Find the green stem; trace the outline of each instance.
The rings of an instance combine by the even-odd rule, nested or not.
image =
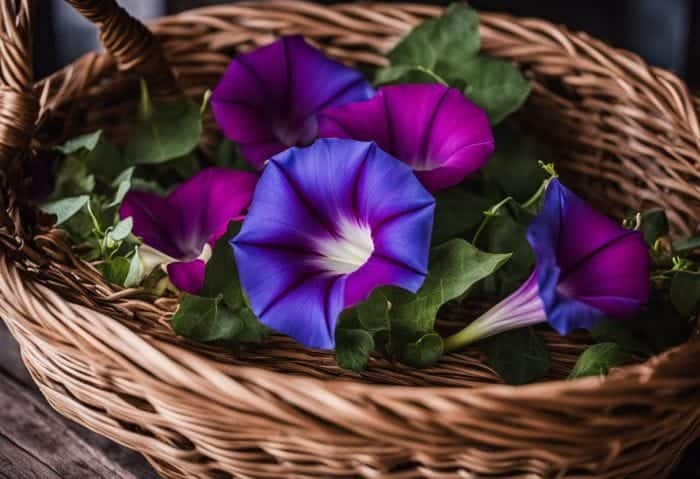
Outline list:
[[[484,229],[492,217],[495,216],[499,209],[505,205],[508,201],[512,200],[512,197],[508,196],[501,201],[484,212],[484,218],[480,224],[471,241],[472,245],[476,245],[479,238]]]
[[[419,65],[413,68],[414,70],[425,74],[429,76],[435,80],[436,82],[448,87],[448,83],[441,77],[431,70],[422,66]]]
[[[87,209],[90,217],[93,224],[93,227],[95,231],[98,235],[103,236],[105,234],[100,225],[98,220],[92,209],[91,204],[91,200],[88,200],[87,205]]]
[[[448,353],[456,351],[476,341],[481,338],[480,332],[468,326],[458,332],[444,339],[444,352]]]

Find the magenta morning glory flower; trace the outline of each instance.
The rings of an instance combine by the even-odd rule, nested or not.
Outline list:
[[[530,226],[527,236],[536,256],[536,268],[528,280],[516,291],[458,333],[448,338],[445,343],[446,350],[451,351],[470,343],[508,330],[547,322],[562,335],[579,328],[590,328],[603,316],[625,319],[634,316],[648,299],[650,263],[647,247],[641,233],[625,229],[592,208],[560,183],[557,179],[553,179],[547,189],[543,209]]]
[[[234,58],[213,93],[211,102],[218,126],[228,138],[237,142],[245,159],[257,168],[261,168],[266,160],[289,147],[310,145],[317,137],[318,129],[316,114],[325,108],[370,98],[375,92],[360,73],[328,58],[319,51],[306,43],[301,36],[283,37],[271,44]]]
[[[422,284],[426,275],[435,201],[416,178],[409,167],[386,153],[372,143],[335,139],[323,139],[306,148],[292,148],[272,158],[262,174],[241,231],[232,241],[235,256],[243,288],[247,294],[253,311],[266,326],[292,337],[306,346],[327,349],[333,348],[337,317],[342,310],[363,300],[379,285],[394,285],[415,292]]]
[[[457,90],[438,84],[403,84],[381,87],[375,96],[369,100],[327,109],[319,117],[319,136],[345,138],[375,142],[385,151],[411,166],[422,183],[431,191],[436,191],[459,183],[482,166],[494,150],[493,136],[486,113]]]
[[[129,192],[123,200],[119,213],[122,219],[132,217],[134,234],[142,239],[145,244],[139,249],[147,271],[158,265],[166,265],[172,283],[181,290],[197,294],[203,285],[205,266],[215,242],[226,233],[230,220],[242,220],[242,214],[250,203],[257,179],[254,174],[213,167],[203,170],[180,185],[165,198],[152,193],[140,192]]]

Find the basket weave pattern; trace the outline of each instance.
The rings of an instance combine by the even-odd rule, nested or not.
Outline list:
[[[434,368],[416,371],[376,359],[362,376],[338,370],[330,354],[305,349],[280,336],[236,354],[174,338],[167,321],[176,300],[151,298],[136,289],[120,289],[107,284],[95,268],[77,258],[64,232],[48,228],[27,199],[24,176],[31,152],[101,127],[115,140],[125,139],[136,104],[139,75],[154,81],[163,97],[185,93],[194,99],[213,86],[235,52],[249,50],[284,34],[301,33],[334,57],[358,66],[387,64],[383,54],[416,23],[442,13],[437,7],[390,4],[320,6],[291,0],[210,7],[163,19],[151,26],[154,36],[109,0],[69,0],[99,27],[108,54],[89,54],[41,83],[31,84],[29,0],[0,0],[0,314],[20,343],[24,360],[48,401],[63,414],[127,446],[140,450],[164,476],[172,478],[265,477],[365,477],[369,478],[550,477],[658,478],[667,475],[684,447],[700,436],[700,343],[697,339],[641,364],[615,370],[608,378],[561,382],[585,344],[585,337],[546,336],[554,364],[550,381],[517,388],[503,386],[474,350],[448,356]],[[676,234],[696,232],[700,223],[700,133],[695,102],[683,83],[670,73],[650,68],[637,57],[541,21],[485,13],[481,18],[482,47],[489,54],[517,62],[533,84],[533,95],[517,121],[555,147],[562,176],[613,216],[652,206],[667,208]],[[475,312],[450,309],[441,320],[445,325],[464,323]],[[206,152],[217,139],[211,120],[202,144]]]

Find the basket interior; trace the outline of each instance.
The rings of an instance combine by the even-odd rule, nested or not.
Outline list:
[[[527,41],[506,27],[501,17],[484,15],[482,30],[484,48],[490,54],[518,62],[533,84],[532,96],[516,121],[551,147],[556,154],[556,166],[566,181],[605,212],[619,217],[634,209],[658,206],[672,209],[671,221],[676,232],[686,233],[697,229],[698,199],[687,195],[697,178],[688,178],[688,169],[680,176],[673,157],[664,149],[664,137],[670,142],[679,140],[661,124],[649,125],[624,109],[629,108],[610,83],[609,72],[585,71],[586,59],[580,52],[550,46],[550,57],[531,51],[538,38]],[[98,308],[150,336],[187,347],[218,362],[222,371],[244,365],[325,379],[347,379],[383,384],[460,386],[469,387],[502,381],[482,360],[478,347],[447,356],[434,368],[416,370],[373,357],[368,370],[360,375],[338,369],[331,353],[308,350],[279,335],[261,345],[245,346],[236,352],[175,338],[167,321],[177,302],[169,299],[155,301],[138,291],[123,291],[105,282],[93,267],[61,254],[63,258],[42,274],[69,299]],[[272,41],[277,34],[302,33],[332,56],[350,64],[369,67],[384,63],[381,55],[415,22],[440,10],[409,11],[392,24],[372,25],[372,20],[325,30],[307,21],[275,21],[270,11],[242,6],[229,6],[197,10],[159,21],[154,27],[187,95],[198,101],[205,90],[213,88],[233,55]],[[128,135],[138,100],[138,77],[117,70],[111,60],[103,55],[91,55],[82,59],[43,83],[51,90],[37,136],[42,146],[54,145],[80,134],[102,128],[115,142],[123,142]],[[544,326],[541,330],[551,352],[552,368],[546,380],[565,378],[590,339],[586,332],[563,338]],[[467,324],[484,306],[476,304],[447,308],[441,313],[440,326],[446,330]],[[211,152],[219,137],[211,117],[206,121],[202,150]],[[43,248],[64,250],[65,238],[56,230],[43,238]],[[78,280],[79,289],[63,280],[69,273]],[[593,42],[587,48],[603,48]],[[666,184],[666,196],[659,185]]]

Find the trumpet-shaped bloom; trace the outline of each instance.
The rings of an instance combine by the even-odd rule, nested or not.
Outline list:
[[[234,58],[213,93],[211,103],[218,126],[228,138],[239,143],[244,158],[254,166],[261,168],[266,160],[289,147],[310,145],[317,137],[318,129],[316,114],[325,108],[370,98],[375,92],[360,73],[328,58],[319,51],[306,43],[301,36],[283,37],[271,44]]]
[[[242,285],[248,296],[252,309],[264,325],[292,337],[306,346],[326,349],[333,348],[337,317],[342,310],[363,300],[379,285],[394,285],[415,292],[425,280],[435,203],[408,166],[390,156],[372,143],[333,139],[317,140],[311,147],[290,149],[272,158],[262,174],[241,231],[232,241]]]
[[[122,219],[129,217],[133,219],[133,233],[142,239],[145,245],[140,251],[145,269],[150,270],[159,265],[166,265],[172,283],[181,290],[196,294],[202,287],[206,262],[216,241],[225,234],[231,220],[242,220],[242,214],[250,203],[257,179],[255,174],[218,168],[207,168],[180,185],[166,197],[144,192],[129,192],[123,200],[119,213]]]
[[[579,328],[591,328],[601,317],[606,316],[622,319],[633,317],[648,299],[650,263],[647,247],[641,233],[623,228],[591,207],[555,179],[548,185],[543,208],[528,229],[528,239],[536,256],[536,268],[528,280],[516,291],[461,331],[446,340],[446,350],[453,350],[470,343],[512,329],[547,322],[562,335]]]
[[[494,140],[486,113],[457,90],[438,84],[403,84],[381,87],[372,99],[327,109],[319,117],[319,137],[347,138],[375,142],[383,149],[400,160],[410,165],[421,182],[431,191],[436,191],[459,183],[482,166],[494,150]]]

